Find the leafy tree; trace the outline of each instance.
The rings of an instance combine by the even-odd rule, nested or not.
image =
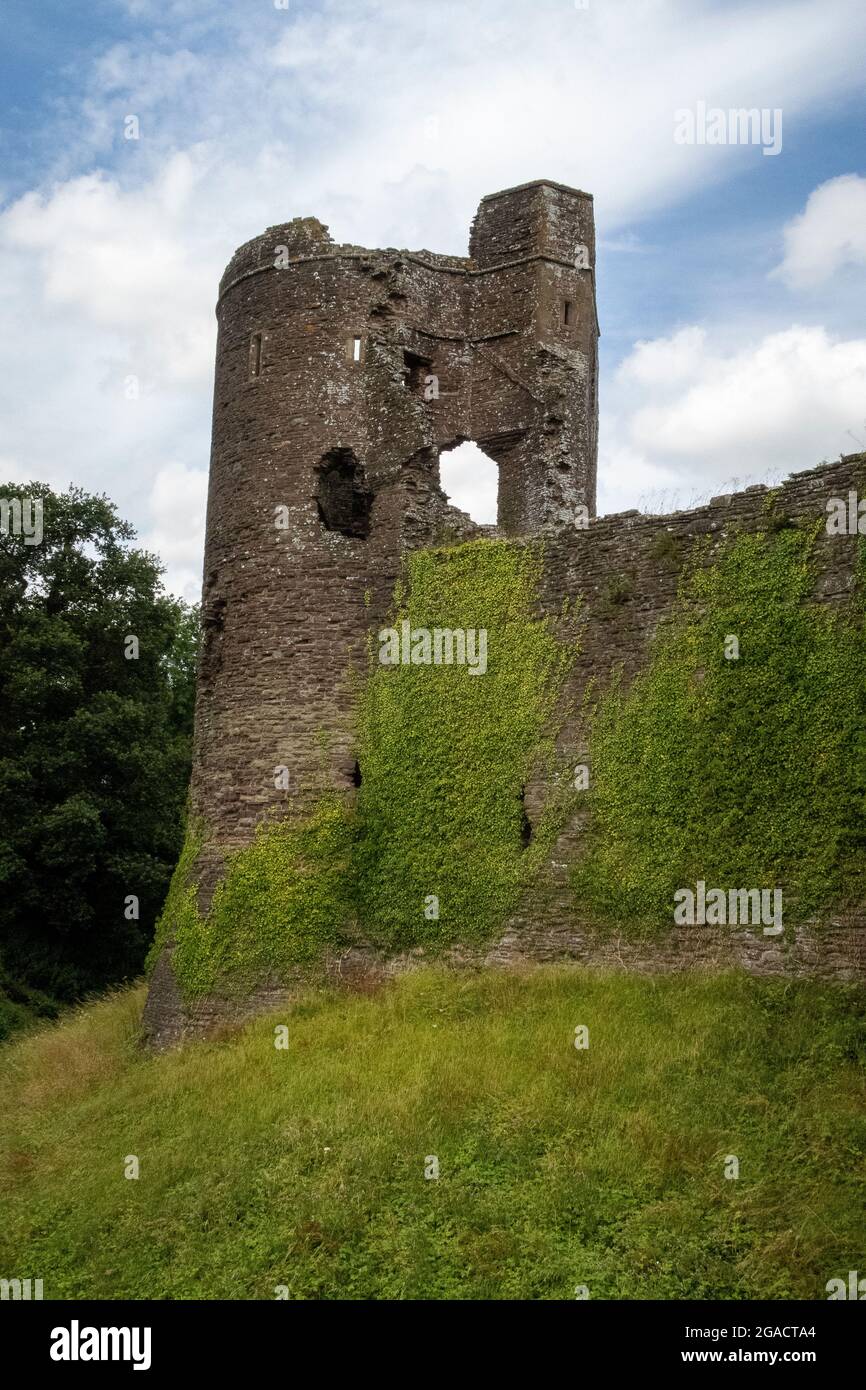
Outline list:
[[[42,499],[42,540],[31,544],[7,506],[0,532],[0,989],[14,1005],[45,1009],[138,972],[180,848],[182,812],[189,775],[198,613],[164,592],[157,558],[130,545],[135,534],[108,499],[73,487],[60,496],[41,483],[1,486],[0,497],[8,502]]]

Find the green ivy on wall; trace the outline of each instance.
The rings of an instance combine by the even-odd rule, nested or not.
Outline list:
[[[269,975],[284,976],[294,967],[315,963],[327,948],[335,946],[352,914],[351,857],[355,825],[342,797],[324,796],[309,819],[261,823],[251,844],[229,855],[224,876],[215,889],[209,913],[204,918],[197,913],[178,934],[173,963],[176,977],[185,993],[192,995],[207,993],[224,982],[248,983]]]
[[[731,538],[711,565],[702,546],[684,575],[676,610],[657,635],[651,660],[626,693],[616,681],[591,715],[590,825],[585,856],[573,875],[578,904],[637,933],[672,920],[674,891],[702,880],[716,887],[782,887],[786,919],[802,917],[823,904],[860,894],[866,885],[866,640],[861,593],[856,611],[844,615],[812,602],[814,544],[818,533],[790,528]],[[726,659],[726,640],[737,637],[739,658]]]
[[[151,973],[166,944],[173,942],[182,942],[199,930],[198,893],[193,879],[195,867],[205,839],[205,832],[203,826],[188,819],[184,841],[178,861],[173,873],[146,962],[146,972]]]
[[[473,675],[471,664],[381,664],[379,634],[371,632],[368,679],[358,694],[358,756],[362,779],[356,799],[327,792],[307,819],[264,822],[251,845],[231,854],[206,916],[199,912],[192,871],[206,841],[206,827],[191,828],[167,899],[151,959],[167,941],[175,941],[173,969],[187,998],[317,964],[326,952],[360,939],[390,950],[482,943],[494,936],[547,860],[574,795],[555,754],[564,683],[577,649],[559,640],[536,606],[543,556],[539,545],[484,540],[409,554],[390,623],[413,634],[444,629],[487,633],[486,670]],[[638,934],[671,923],[674,891],[702,880],[714,887],[783,888],[786,921],[866,889],[866,648],[861,595],[855,613],[842,613],[812,602],[815,531],[769,526],[767,533],[739,535],[724,543],[711,563],[704,543],[688,563],[674,612],[657,634],[650,662],[626,692],[616,680],[591,713],[589,817],[583,856],[572,874],[579,910]],[[532,783],[549,789],[536,825],[527,824],[524,789]],[[738,656],[729,660],[731,636],[738,640]]]
[[[207,916],[200,915],[191,873],[207,837],[202,826],[190,831],[165,906],[151,960],[167,941],[174,941],[173,969],[182,992],[188,998],[315,963],[329,949],[359,937],[391,951],[422,943],[429,948],[489,939],[549,855],[568,797],[556,772],[555,742],[559,697],[576,649],[556,640],[549,619],[535,615],[542,556],[539,546],[482,540],[408,556],[406,582],[398,587],[393,625],[407,621],[411,628],[486,631],[486,670],[472,675],[470,664],[380,664],[378,634],[371,633],[369,678],[359,695],[359,762],[362,780],[355,807],[336,793],[324,795],[308,820],[263,823],[252,844],[230,855]],[[533,777],[552,789],[528,841],[522,790]]]
[[[535,616],[542,557],[540,546],[481,540],[449,548],[411,553],[408,559],[408,584],[398,598],[395,626],[407,621],[411,631],[441,628],[487,631],[487,672],[473,676],[468,665],[380,665],[378,646],[372,652],[372,672],[361,701],[358,889],[362,920],[373,939],[390,948],[484,941],[495,931],[551,850],[562,808],[562,795],[551,795],[528,840],[521,791],[535,777],[554,787],[556,712],[564,680],[576,651],[556,639],[549,619]]]

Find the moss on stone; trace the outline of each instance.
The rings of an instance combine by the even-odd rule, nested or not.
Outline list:
[[[328,948],[336,946],[354,910],[351,893],[351,853],[355,830],[349,808],[339,795],[323,796],[312,815],[302,820],[261,823],[251,844],[229,855],[224,876],[216,888],[208,914],[199,915],[192,888],[179,889],[175,902],[166,905],[176,939],[172,966],[182,992],[187,997],[206,994],[218,988],[245,987],[265,977],[284,978],[295,969],[317,962]],[[188,865],[198,851],[188,850]]]
[[[487,631],[487,669],[473,676],[468,665],[380,665],[376,633],[371,633],[369,679],[359,695],[359,761],[362,778],[356,807],[337,793],[324,796],[309,819],[263,824],[252,844],[231,855],[206,917],[199,914],[192,872],[207,835],[201,826],[188,836],[158,929],[154,958],[165,941],[174,940],[173,968],[183,995],[192,997],[313,966],[326,951],[358,936],[391,951],[422,943],[429,948],[489,939],[548,856],[564,811],[564,780],[556,779],[556,709],[575,648],[557,642],[548,619],[534,614],[542,557],[538,546],[479,540],[453,548],[415,552],[408,558],[406,580],[397,586],[394,624],[407,620],[413,628]],[[528,842],[523,791],[533,778],[552,788]]]
[[[783,529],[733,537],[711,565],[702,546],[683,579],[676,610],[657,636],[651,660],[626,693],[616,681],[594,710],[591,725],[590,826],[585,856],[573,875],[578,904],[635,931],[672,920],[674,891],[702,880],[714,886],[783,888],[786,920],[802,917],[824,904],[852,897],[866,888],[866,654],[861,591],[855,612],[842,614],[812,601],[814,548],[819,529]],[[725,659],[727,636],[739,638],[739,659]]]
[[[188,820],[183,845],[156,928],[154,938],[146,961],[145,970],[150,974],[165,945],[184,939],[189,933],[194,931],[199,920],[197,886],[194,881],[194,869],[205,838],[205,831],[200,822]]]
[[[461,629],[487,632],[487,672],[473,675],[467,665],[378,665],[378,648],[372,652],[372,670],[361,704],[358,870],[358,895],[365,932],[389,950],[420,944],[432,947],[489,940],[549,854],[563,810],[562,795],[553,789],[527,844],[522,790],[535,779],[554,789],[556,714],[563,683],[576,651],[555,638],[550,619],[536,616],[537,589],[542,563],[541,546],[480,539],[454,547],[414,552],[408,557],[406,583],[398,589],[394,626],[408,621],[411,630]]]
[[[535,544],[480,540],[452,547],[412,552],[395,593],[394,628],[487,631],[487,671],[472,676],[469,664],[380,664],[378,634],[371,632],[369,678],[357,693],[360,785],[356,798],[328,792],[307,819],[264,823],[249,846],[231,855],[206,917],[199,914],[193,873],[208,832],[192,826],[167,898],[152,956],[173,940],[175,973],[185,997],[298,973],[348,941],[363,939],[391,952],[422,945],[426,950],[490,941],[546,862],[575,793],[556,760],[563,685],[576,653],[536,610],[543,551]],[[702,879],[715,887],[784,888],[786,921],[866,891],[866,652],[861,587],[855,612],[839,612],[813,602],[815,531],[767,526],[765,533],[734,536],[709,564],[708,542],[698,546],[682,580],[677,605],[657,636],[649,664],[626,692],[616,680],[591,713],[589,827],[574,885],[580,909],[636,935],[672,921],[673,893]],[[526,822],[526,786],[545,786],[548,796],[534,826]],[[725,659],[725,641],[731,633],[739,639],[739,659]]]

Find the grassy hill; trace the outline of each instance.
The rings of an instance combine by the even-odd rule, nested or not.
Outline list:
[[[826,1298],[826,1280],[864,1266],[864,1023],[862,994],[845,986],[753,980],[740,975],[650,978],[550,968],[522,975],[418,972],[372,995],[312,996],[235,1034],[155,1058],[136,1049],[142,991],[116,994],[0,1048],[0,1209],[0,1274],[44,1279],[45,1298],[273,1298],[280,1285],[295,1299],[571,1299],[582,1284],[593,1298]],[[276,1050],[274,1027],[288,1024],[288,1048]],[[589,1027],[589,1049],[574,1047],[576,1026]],[[739,1158],[739,1179],[724,1178],[727,1155]],[[141,1163],[137,1181],[123,1177],[130,1154]],[[439,1180],[424,1177],[433,1155],[439,1160]]]

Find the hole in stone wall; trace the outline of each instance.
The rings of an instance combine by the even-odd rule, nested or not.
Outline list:
[[[404,363],[404,374],[403,383],[406,388],[417,394],[423,394],[426,376],[432,371],[432,364],[430,360],[405,349],[403,353]]]
[[[483,525],[496,524],[497,518],[499,471],[497,464],[482,451],[474,441],[465,441],[446,453],[440,455],[440,483],[451,504],[467,513],[474,522]]]
[[[563,322],[566,327],[571,323],[571,317],[572,305],[571,301],[565,300],[563,306]]]
[[[355,362],[359,362],[361,357],[361,338],[357,336],[353,338],[352,359]]]
[[[355,761],[350,780],[352,785],[357,788],[361,786],[362,780],[362,775],[358,760]]]
[[[316,498],[320,517],[326,529],[339,532],[347,537],[366,539],[370,531],[370,516],[373,494],[366,486],[364,470],[353,450],[346,448],[337,448],[325,454],[318,468],[318,485]]]
[[[525,849],[530,845],[532,838],[532,826],[527,814],[525,804],[525,786],[521,788],[519,797],[521,809],[521,845]]]

